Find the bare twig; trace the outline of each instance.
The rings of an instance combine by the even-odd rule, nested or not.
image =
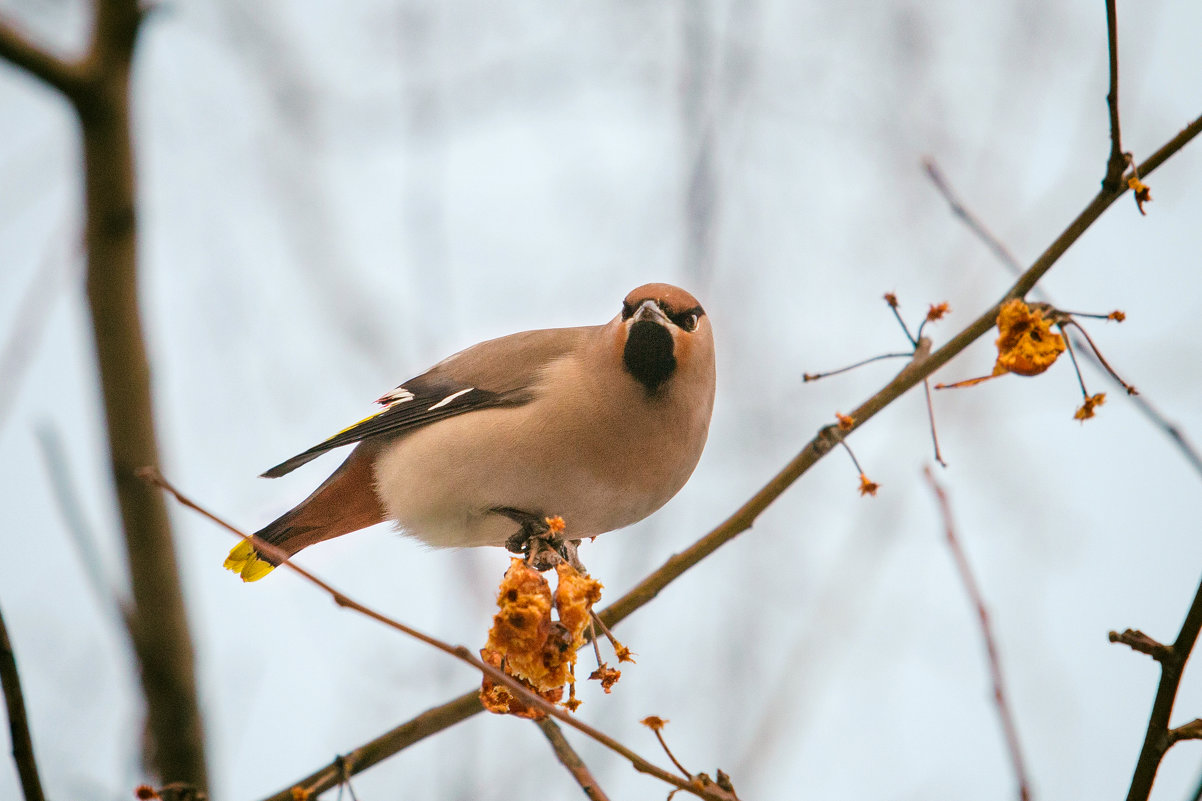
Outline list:
[[[1024,266],[1010,251],[968,207],[964,204],[945,179],[941,170],[933,159],[928,157],[923,160],[923,168],[932,182],[948,204],[953,214],[964,222],[969,228],[997,257],[1015,275],[1021,274]]]
[[[608,801],[608,798],[599,786],[587,766],[568,742],[557,724],[552,719],[545,719],[536,723],[551,744],[556,756],[580,786],[586,797],[592,801]]]
[[[85,77],[81,63],[65,61],[52,55],[32,42],[10,22],[0,19],[0,57],[25,70],[41,81],[69,96],[79,93]]]
[[[45,801],[34,753],[19,675],[13,648],[9,639],[2,613],[0,613],[0,682],[3,688],[7,710],[13,755],[26,801]]]
[[[1140,631],[1128,628],[1121,633],[1113,631],[1109,632],[1108,637],[1110,642],[1124,644],[1136,651],[1147,655],[1159,662],[1171,657],[1173,650]]]
[[[1110,150],[1102,188],[1113,191],[1121,187],[1121,179],[1128,163],[1128,158],[1124,154],[1122,149],[1119,112],[1117,20],[1116,0],[1106,0],[1109,73],[1109,90],[1107,96],[1107,102],[1109,114],[1110,140]]]
[[[1129,383],[1123,380],[1101,354],[1100,350],[1084,328],[1077,322],[1071,318],[1060,325],[1063,332],[1065,326],[1071,325],[1077,329],[1087,342],[1093,355],[1108,374],[1125,389],[1128,395],[1139,395],[1138,391]]]
[[[842,436],[836,426],[826,426],[764,486],[728,518],[685,550],[671,557],[626,594],[599,614],[611,628],[655,598],[662,590],[720,547],[751,527],[760,514],[837,444]],[[1114,191],[1101,190],[1005,294],[1000,300],[934,353],[921,353],[885,386],[852,412],[857,429],[920,381],[932,374],[992,328],[1001,304],[1009,299],[1023,297],[1110,205],[1128,190],[1121,187]],[[1202,116],[1199,116],[1139,166],[1144,174],[1151,173],[1202,132]],[[378,753],[387,748],[395,729],[362,746],[374,750],[381,760],[395,751]],[[423,713],[428,716],[448,715],[466,695]],[[413,741],[398,737],[396,752]],[[269,801],[287,801],[288,794],[278,794]],[[450,726],[470,715],[450,719],[445,725]],[[429,736],[434,731],[424,730],[421,736]]]
[[[1160,663],[1161,676],[1150,715],[1146,734],[1127,796],[1127,801],[1147,801],[1159,766],[1164,755],[1173,744],[1184,737],[1169,728],[1169,722],[1182,674],[1202,627],[1202,583],[1200,583],[1176,640],[1169,646],[1162,645],[1141,632],[1128,630],[1120,634],[1110,632],[1110,641],[1123,643],[1136,650],[1150,655]]]
[[[1031,797],[1030,784],[1021,749],[1017,730],[1007,698],[1000,661],[989,617],[981,591],[957,537],[949,501],[944,490],[938,483],[929,467],[924,467],[924,473],[937,499],[944,522],[946,539],[965,589],[976,611],[985,645],[995,700],[1010,758],[1018,786],[1018,796],[1021,801],[1028,801]]]
[[[888,353],[870,357],[844,367],[829,371],[820,373],[803,373],[803,382],[809,382],[829,377],[853,370],[864,365],[881,360],[899,358],[911,358],[914,352],[901,352],[899,353]]]
[[[583,722],[532,692],[506,673],[480,660],[466,646],[453,646],[394,619],[349,597],[320,578],[286,558],[286,554],[275,546],[257,537],[246,534],[193,501],[168,482],[155,467],[144,467],[137,471],[140,478],[169,492],[179,502],[246,541],[274,560],[278,558],[280,567],[286,567],[329,594],[337,605],[352,610],[409,636],[466,663],[508,689],[526,703],[580,731],[631,762],[634,768],[700,797],[722,799],[717,795],[704,792],[648,761],[614,739]],[[350,764],[346,756],[335,761],[337,777],[340,781],[354,773],[357,766]],[[305,788],[316,792],[317,788]]]
[[[101,557],[72,482],[69,466],[56,430],[48,426],[40,426],[37,430],[37,438],[51,488],[65,525],[75,547],[86,577],[101,607],[112,612],[122,626],[125,633],[132,637],[134,630],[131,610],[127,601],[105,574]]]
[[[21,300],[0,349],[0,434],[8,421],[8,414],[22,379],[51,316],[50,311],[58,296],[65,270],[64,262],[73,264],[75,254],[67,255],[52,243]]]
[[[923,382],[924,386],[925,397],[929,420],[929,425],[931,433],[935,459],[940,466],[946,468],[947,464],[942,457],[937,435],[937,431],[931,394],[929,379],[924,378]]]
[[[661,726],[652,726],[652,731],[659,742],[662,748],[671,761],[680,772],[687,778],[691,779],[693,775],[683,766],[670,750],[662,734]]]

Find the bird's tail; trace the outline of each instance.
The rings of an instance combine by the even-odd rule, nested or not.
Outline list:
[[[268,554],[257,549],[250,540],[244,540],[233,548],[224,563],[224,567],[239,574],[245,582],[257,581],[267,575],[282,561],[310,545],[384,521],[385,513],[376,496],[371,466],[374,452],[361,445],[355,449],[339,468],[303,502],[257,532],[253,536],[277,548],[279,553]]]
[[[257,581],[273,570],[275,566],[262,557],[249,539],[242,541],[231,550],[224,563],[224,568],[240,574],[241,578],[245,582]]]

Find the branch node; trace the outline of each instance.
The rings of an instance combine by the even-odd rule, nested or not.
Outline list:
[[[1108,638],[1111,643],[1118,643],[1126,645],[1133,650],[1150,656],[1156,661],[1164,663],[1174,656],[1173,647],[1164,645],[1140,631],[1129,628],[1121,633],[1114,631],[1108,632]]]
[[[1194,720],[1179,727],[1171,729],[1167,732],[1167,746],[1171,746],[1177,742],[1183,740],[1195,740],[1202,739],[1202,718],[1195,718]]]

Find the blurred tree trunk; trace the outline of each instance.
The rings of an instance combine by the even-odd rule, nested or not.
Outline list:
[[[202,727],[196,691],[193,650],[185,612],[173,539],[162,494],[134,474],[139,467],[158,464],[149,370],[138,307],[135,175],[130,129],[129,77],[142,12],[133,0],[101,0],[94,6],[95,28],[90,48],[82,60],[65,62],[36,47],[10,27],[0,24],[0,54],[62,92],[74,106],[82,128],[86,212],[87,292],[103,398],[113,479],[124,530],[133,605],[129,632],[140,667],[152,764],[164,782],[186,782],[202,789],[207,786]]]

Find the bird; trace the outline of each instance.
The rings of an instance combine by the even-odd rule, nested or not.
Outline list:
[[[684,289],[665,283],[648,283],[629,292],[615,318],[602,325],[524,331],[479,343],[447,358],[376,400],[383,409],[261,474],[269,478],[281,477],[332,449],[355,445],[341,465],[307,498],[253,535],[271,548],[258,548],[247,538],[231,551],[224,566],[253,582],[306,547],[391,519],[401,532],[434,547],[504,546],[519,554],[558,517],[567,528],[564,538],[573,543],[634,524],[658,510],[684,486],[698,463],[706,441],[714,403],[716,376],[713,334],[709,318],[697,299]]]

